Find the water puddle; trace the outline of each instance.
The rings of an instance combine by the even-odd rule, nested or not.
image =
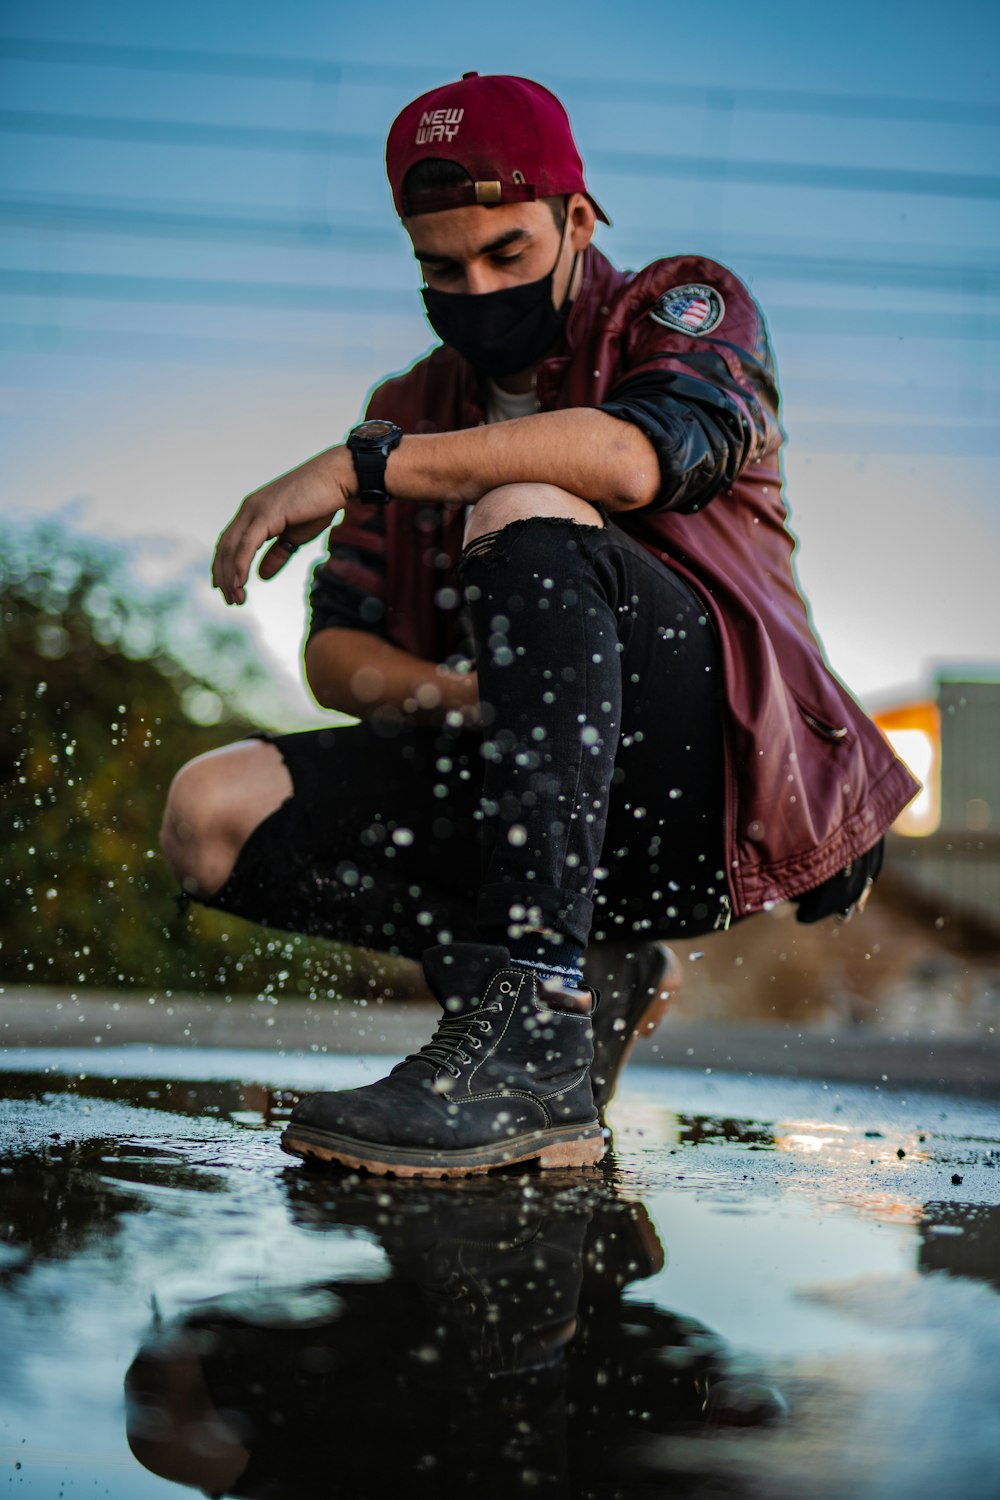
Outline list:
[[[1000,1109],[987,1103],[816,1083],[633,1069],[615,1110],[615,1152],[601,1168],[581,1174],[501,1173],[486,1179],[426,1184],[311,1172],[280,1153],[277,1129],[301,1091],[364,1082],[384,1071],[385,1060],[124,1049],[114,1052],[24,1052],[5,1059],[0,1120],[0,1457],[10,1496],[127,1499],[195,1493],[295,1500],[455,1494],[583,1500],[746,1497],[998,1500],[1000,1483]]]

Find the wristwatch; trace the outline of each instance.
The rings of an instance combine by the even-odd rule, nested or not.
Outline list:
[[[352,454],[359,490],[359,498],[364,502],[386,504],[391,498],[385,488],[385,471],[389,453],[399,445],[403,436],[402,429],[390,421],[370,418],[353,428],[347,437],[346,444]]]

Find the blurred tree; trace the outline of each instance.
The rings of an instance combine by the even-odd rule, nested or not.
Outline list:
[[[334,946],[255,929],[196,907],[184,918],[174,915],[176,886],[159,852],[157,837],[166,786],[180,764],[195,755],[252,731],[255,726],[232,706],[263,701],[269,681],[244,633],[199,619],[183,589],[140,589],[130,549],[72,532],[64,518],[7,532],[0,581],[0,977],[35,984],[147,987],[154,989],[326,992],[346,956]]]

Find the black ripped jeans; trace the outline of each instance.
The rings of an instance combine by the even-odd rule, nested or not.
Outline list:
[[[694,936],[713,927],[726,906],[721,662],[714,629],[701,602],[689,586],[611,522],[602,528],[542,517],[520,520],[472,544],[462,560],[461,574],[476,641],[483,729],[428,728],[392,720],[267,738],[282,752],[295,794],[249,837],[229,881],[209,903],[271,925],[417,956],[432,943],[462,938],[501,941],[520,925],[550,927],[585,945],[635,933],[651,937]]]

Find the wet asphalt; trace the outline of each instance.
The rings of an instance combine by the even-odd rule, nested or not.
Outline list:
[[[574,1174],[503,1173],[469,1183],[406,1183],[311,1171],[280,1153],[278,1127],[300,1092],[365,1083],[385,1071],[385,1058],[175,1045],[11,1048],[0,1060],[0,1474],[10,1496],[143,1498],[191,1493],[277,1498],[460,1494],[650,1500],[652,1496],[997,1500],[1000,1495],[1000,1107],[992,1098],[905,1086],[633,1064],[612,1111],[613,1148],[602,1167]]]

